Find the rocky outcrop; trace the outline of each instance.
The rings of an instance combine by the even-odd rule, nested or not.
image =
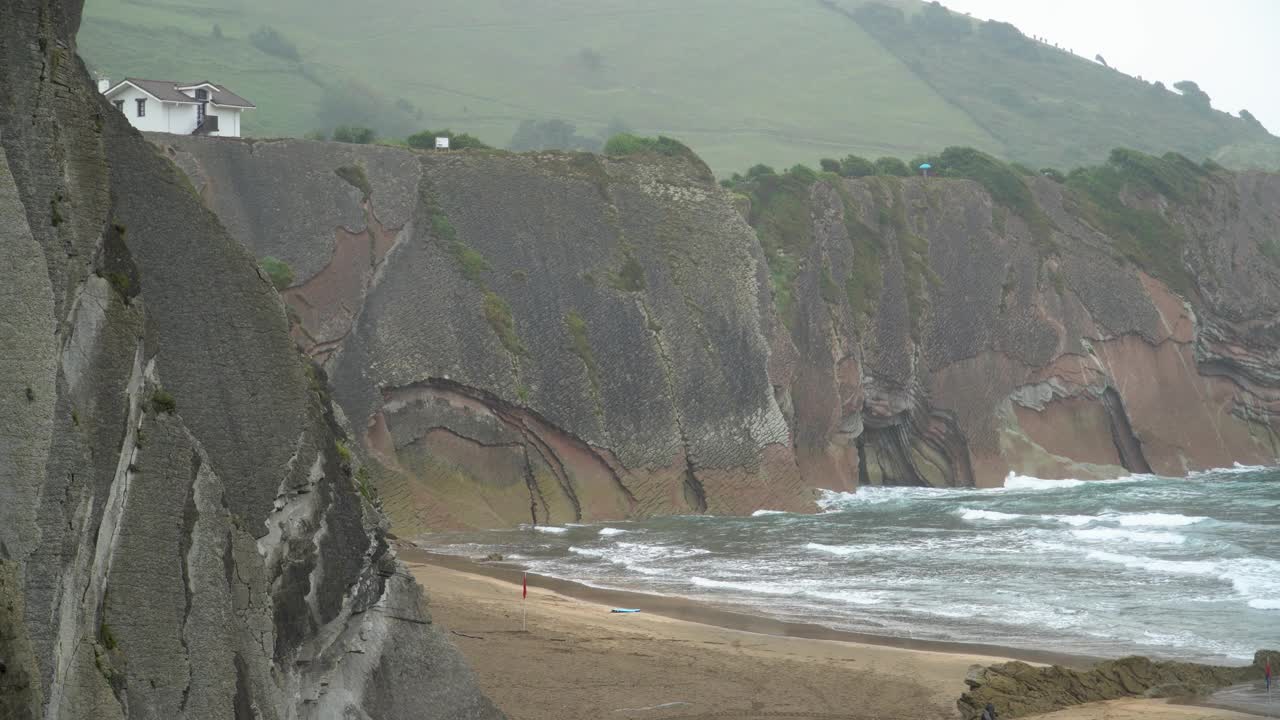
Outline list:
[[[1073,705],[1130,697],[1202,697],[1229,685],[1261,679],[1266,657],[1280,655],[1272,651],[1258,651],[1253,666],[1227,667],[1175,662],[1157,662],[1141,656],[1133,656],[1099,663],[1084,671],[1059,666],[1039,667],[1016,661],[985,667],[974,665],[965,680],[969,690],[956,702],[962,717],[971,720],[978,718],[987,704],[991,703],[1002,718],[1013,718],[1052,712]]]
[[[1150,157],[1192,177],[1193,190],[1163,195],[1135,174],[1113,207],[1047,177],[1010,175],[1019,192],[962,179],[778,175],[746,181],[737,195],[716,186],[696,157],[605,158],[582,154],[437,153],[290,140],[261,142],[155,136],[151,139],[187,173],[201,196],[254,254],[285,258],[298,272],[286,297],[299,343],[330,372],[335,397],[361,444],[378,460],[373,475],[400,531],[445,527],[568,522],[655,514],[812,508],[812,488],[850,489],[860,484],[997,486],[1010,473],[1101,479],[1138,471],[1174,474],[1237,463],[1270,463],[1280,456],[1280,269],[1269,228],[1280,226],[1280,176],[1201,169]]]
[[[74,50],[81,3],[21,0],[0,7],[0,295],[5,319],[0,324],[0,640],[0,715],[6,718],[500,718],[475,687],[460,657],[431,623],[423,594],[401,568],[385,540],[385,519],[356,487],[355,465],[324,390],[323,375],[294,348],[284,305],[244,249],[201,204],[189,181],[99,96]]]

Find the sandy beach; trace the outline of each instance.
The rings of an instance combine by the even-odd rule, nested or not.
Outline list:
[[[846,720],[958,718],[955,702],[964,689],[963,679],[969,665],[999,662],[1014,656],[1026,661],[1071,662],[1071,657],[961,645],[876,639],[876,643],[854,641],[852,635],[725,612],[680,599],[602,591],[548,579],[530,578],[526,631],[522,631],[519,573],[513,569],[436,556],[406,547],[400,554],[429,593],[432,616],[450,635],[475,670],[481,686],[512,720],[550,720],[742,718]],[[1254,717],[1226,711],[1167,704],[1157,700],[1129,700],[1083,706],[1041,717],[1054,720],[1175,718],[1181,720],[1243,720]],[[609,609],[618,605],[643,608],[639,614],[612,614]]]

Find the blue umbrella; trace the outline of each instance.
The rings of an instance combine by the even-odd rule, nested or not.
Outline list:
[[[919,169],[924,170],[928,170],[932,168],[931,164],[927,163],[924,163],[919,166]]]

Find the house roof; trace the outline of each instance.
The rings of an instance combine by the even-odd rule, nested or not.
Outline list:
[[[183,92],[178,88],[195,88],[205,86],[212,88],[208,102],[221,106],[245,108],[256,108],[253,103],[221,86],[206,82],[188,84],[159,80],[148,80],[137,78],[126,78],[104,93],[110,95],[125,84],[130,84],[156,99],[165,102],[195,104],[199,101]]]

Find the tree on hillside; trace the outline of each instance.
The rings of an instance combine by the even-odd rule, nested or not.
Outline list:
[[[599,152],[602,144],[599,139],[578,135],[575,124],[556,118],[545,120],[526,120],[521,122],[508,145],[508,149],[518,152],[536,150],[549,150],[554,149]]]
[[[300,54],[296,46],[273,27],[264,25],[249,35],[249,42],[264,53],[290,60],[297,61],[301,59]]]
[[[1029,60],[1038,60],[1040,56],[1036,43],[1026,36],[1015,26],[1011,24],[992,20],[979,24],[979,30],[980,36],[994,47],[1005,53]]]
[[[939,38],[950,40],[960,39],[972,33],[972,24],[969,18],[952,12],[935,0],[923,6],[920,13],[912,17],[912,22],[919,30]]]
[[[878,29],[899,32],[906,28],[906,17],[902,9],[884,4],[880,2],[868,2],[857,7],[852,12],[854,19],[859,23],[865,26],[874,26]]]
[[[421,120],[366,83],[351,79],[330,80],[326,78],[324,82],[324,91],[315,107],[315,126],[323,127],[348,126],[376,127],[388,137],[401,137],[421,129],[424,124]]]
[[[1104,57],[1100,54],[1095,54],[1095,61],[1106,67],[1110,67]]]
[[[340,125],[334,129],[332,137],[333,141],[357,144],[370,144],[374,142],[377,136],[375,130],[369,127],[345,125]]]
[[[1211,101],[1209,95],[1199,88],[1198,84],[1190,80],[1183,80],[1174,84],[1174,88],[1180,91],[1184,97],[1191,101],[1195,105],[1207,109],[1211,107]]]

